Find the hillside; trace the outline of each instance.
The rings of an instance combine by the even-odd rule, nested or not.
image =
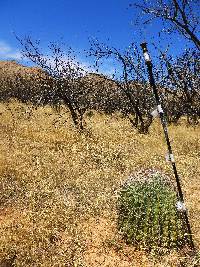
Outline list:
[[[178,252],[173,251],[167,255],[155,258],[150,254],[141,251],[130,245],[125,244],[117,229],[117,211],[116,207],[117,195],[122,184],[127,178],[137,170],[153,168],[159,170],[173,178],[171,167],[165,160],[166,146],[163,139],[161,125],[156,119],[151,127],[149,135],[139,135],[131,126],[129,121],[117,115],[110,116],[97,113],[86,117],[87,129],[81,135],[75,128],[72,123],[67,109],[62,105],[60,115],[48,106],[37,108],[14,101],[8,104],[0,104],[0,176],[0,197],[1,201],[0,216],[0,266],[35,267],[59,266],[114,267],[132,267],[196,266],[197,258],[188,255],[186,250]],[[200,188],[200,156],[199,127],[186,127],[184,119],[179,126],[170,126],[169,130],[173,145],[178,171],[181,177],[196,247],[200,248],[200,230],[199,226],[200,216],[199,192]]]
[[[24,66],[20,64],[15,61],[0,61],[0,77],[2,76],[11,78],[16,76],[19,75],[23,75],[27,77],[30,75],[36,75],[41,73],[42,72],[40,68],[36,67],[30,67]]]
[[[29,67],[21,65],[14,61],[0,61],[0,97],[3,95],[9,96],[9,95],[19,100],[23,100],[23,95],[25,91],[26,96],[30,95],[30,100],[34,93],[35,98],[42,95],[48,87],[49,92],[55,90],[50,85],[50,77],[43,72],[41,68],[35,67]],[[115,94],[117,91],[116,83],[112,80],[100,74],[89,73],[82,77],[75,79],[72,83],[72,81],[66,79],[66,82],[64,90],[69,90],[69,87],[74,88],[71,90],[80,90],[82,86],[86,92],[84,97],[86,97],[87,92],[91,95],[88,97],[95,97],[95,95],[99,94],[98,98],[101,99],[103,95],[109,94],[112,90]],[[76,83],[76,86],[72,85]]]
[[[61,97],[54,97],[59,87],[56,79],[54,79],[43,72],[40,68],[23,66],[13,61],[0,61],[0,100],[8,100],[14,98],[26,103],[29,102],[38,105],[38,103],[47,104],[57,103],[64,99]],[[105,112],[110,113],[124,109],[129,109],[130,103],[122,89],[118,87],[116,81],[115,81],[101,74],[92,73],[88,73],[85,75],[77,78],[65,79],[61,81],[62,93],[59,88],[60,95],[66,95],[70,100],[76,109],[88,110],[92,109]],[[136,87],[134,83],[132,83],[131,87],[134,93],[136,91]]]

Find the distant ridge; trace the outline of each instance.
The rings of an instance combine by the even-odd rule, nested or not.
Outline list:
[[[10,77],[15,76],[19,74],[20,75],[28,76],[29,75],[36,75],[43,72],[42,69],[41,69],[37,67],[31,67],[25,66],[13,60],[11,61],[0,61],[0,76],[6,77]]]

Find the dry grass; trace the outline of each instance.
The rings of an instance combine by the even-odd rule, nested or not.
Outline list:
[[[159,169],[173,178],[170,165],[166,163],[165,158],[166,147],[160,125],[156,120],[151,127],[149,135],[139,135],[131,127],[128,121],[116,115],[111,117],[96,113],[91,117],[87,116],[87,132],[81,134],[76,131],[65,108],[61,107],[61,114],[57,113],[49,107],[35,109],[14,101],[8,104],[0,104],[0,172],[1,176],[0,185],[0,260],[1,266],[41,266],[45,267],[52,266],[118,266],[123,267],[136,266],[198,266],[197,259],[189,256],[186,251],[174,252],[160,258],[154,257],[125,244],[117,232],[116,221],[116,201],[117,193],[123,181],[138,169],[149,168]],[[196,247],[199,249],[200,243],[200,204],[199,200],[200,184],[200,133],[199,128],[187,127],[183,121],[181,125],[169,127],[171,137],[178,170],[181,177]]]

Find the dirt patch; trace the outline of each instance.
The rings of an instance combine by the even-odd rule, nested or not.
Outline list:
[[[118,267],[141,266],[152,266],[151,264],[143,252],[137,251],[133,246],[129,246],[125,244],[117,234],[117,230],[115,222],[107,218],[92,218],[86,224],[82,226],[86,237],[85,243],[86,247],[85,251],[83,255],[83,259],[86,266],[95,267],[101,266],[103,267],[107,266],[112,267]]]
[[[12,223],[14,221],[18,221],[22,215],[21,211],[17,209],[15,209],[12,207],[5,207],[0,209],[0,223],[3,224],[1,225],[6,224],[6,225]]]

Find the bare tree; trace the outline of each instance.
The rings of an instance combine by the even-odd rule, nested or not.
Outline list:
[[[98,65],[101,60],[110,58],[115,60],[118,62],[120,70],[113,76],[116,85],[129,102],[127,107],[127,101],[123,103],[124,105],[123,109],[120,111],[127,116],[134,127],[137,128],[140,133],[148,133],[148,129],[152,122],[152,116],[150,112],[154,102],[151,90],[149,86],[146,81],[146,73],[142,58],[136,46],[132,43],[126,51],[122,52],[118,49],[106,45],[101,43],[97,40],[90,40],[91,47],[89,53],[90,56],[95,56],[97,65]]]
[[[69,108],[73,121],[76,127],[81,130],[83,129],[83,115],[85,111],[86,107],[81,106],[80,103],[79,98],[82,98],[86,93],[87,89],[81,78],[85,74],[85,70],[77,60],[72,49],[68,48],[67,52],[64,52],[60,45],[54,43],[50,43],[49,47],[50,51],[49,55],[44,55],[40,49],[40,41],[34,41],[29,37],[22,39],[16,37],[22,46],[22,55],[30,60],[39,67],[43,70],[43,74],[39,77],[40,83],[45,90],[45,94],[40,99],[40,103],[47,104],[56,104],[60,101],[63,101],[65,105]]]
[[[178,31],[182,35],[194,43],[198,50],[200,50],[200,40],[198,36],[199,30],[199,11],[198,13],[200,1],[198,0],[142,0],[138,1],[134,1],[133,6],[140,9],[148,18],[143,22],[146,24],[153,20],[157,19],[161,19],[165,24],[167,22],[168,32],[174,31]]]
[[[161,68],[166,68],[166,73],[162,80],[162,85],[165,90],[165,101],[167,108],[168,117],[171,122],[178,122],[181,116],[186,116],[189,123],[192,124],[196,124],[199,122],[200,114],[200,92],[199,88],[200,78],[199,74],[200,72],[200,55],[198,51],[191,50],[193,51],[188,50],[174,60],[172,57],[167,57],[167,54],[162,54],[162,60],[164,63]]]

